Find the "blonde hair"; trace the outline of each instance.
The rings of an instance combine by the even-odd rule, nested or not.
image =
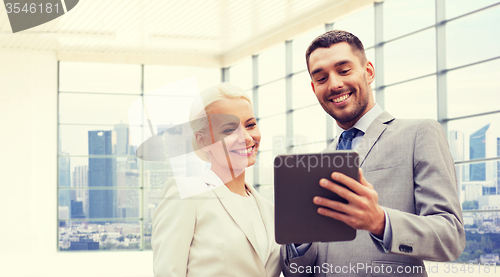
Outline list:
[[[246,99],[251,105],[251,101],[247,94],[240,88],[230,83],[222,83],[209,88],[201,92],[199,98],[196,98],[191,107],[191,111],[189,119],[190,121],[190,126],[193,131],[192,145],[193,149],[198,157],[205,161],[210,161],[207,155],[200,148],[196,139],[196,135],[202,133],[207,133],[209,130],[209,125],[207,115],[211,114],[211,111],[215,103],[223,99]]]

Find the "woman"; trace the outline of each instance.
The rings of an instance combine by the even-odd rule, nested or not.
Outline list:
[[[281,269],[279,262],[279,248],[274,239],[274,210],[272,204],[259,195],[253,188],[245,183],[245,169],[255,163],[261,137],[249,98],[242,89],[228,83],[224,83],[201,92],[203,105],[193,105],[190,118],[194,134],[193,145],[201,159],[210,161],[211,169],[198,178],[186,178],[182,180],[171,178],[167,183],[162,193],[162,199],[154,213],[153,222],[152,244],[154,259],[154,276],[279,276]],[[181,199],[176,182],[193,183],[193,187],[202,187],[202,192],[191,197]]]

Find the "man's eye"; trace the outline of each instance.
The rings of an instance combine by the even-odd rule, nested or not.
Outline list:
[[[350,69],[346,69],[348,70],[344,70],[339,73],[343,74],[348,74],[350,71]]]
[[[320,77],[322,78],[318,78],[317,81],[317,82],[321,83],[325,81],[326,81],[326,77]]]

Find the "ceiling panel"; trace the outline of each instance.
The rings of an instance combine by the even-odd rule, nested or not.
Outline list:
[[[45,24],[12,35],[4,6],[0,4],[0,49],[56,51],[60,53],[94,53],[102,56],[108,54],[178,56],[219,58],[222,62],[224,56],[248,45],[255,45],[273,36],[288,27],[314,15],[322,13],[327,9],[346,4],[348,0],[182,0],[80,0],[79,4],[67,14]],[[362,6],[374,2],[369,0],[349,0],[349,5]],[[268,46],[267,42],[251,51],[261,51]]]

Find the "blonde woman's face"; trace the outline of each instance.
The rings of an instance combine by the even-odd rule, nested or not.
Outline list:
[[[255,163],[261,137],[253,111],[252,106],[246,99],[239,98],[237,99],[223,99],[216,102],[212,107],[211,113],[208,115],[211,127],[211,133],[204,136],[204,145],[210,145],[202,149],[207,152],[210,157],[212,168],[231,168],[234,170],[243,170],[247,167]],[[218,115],[234,115],[232,116],[216,116]],[[210,140],[214,142],[210,144]]]

